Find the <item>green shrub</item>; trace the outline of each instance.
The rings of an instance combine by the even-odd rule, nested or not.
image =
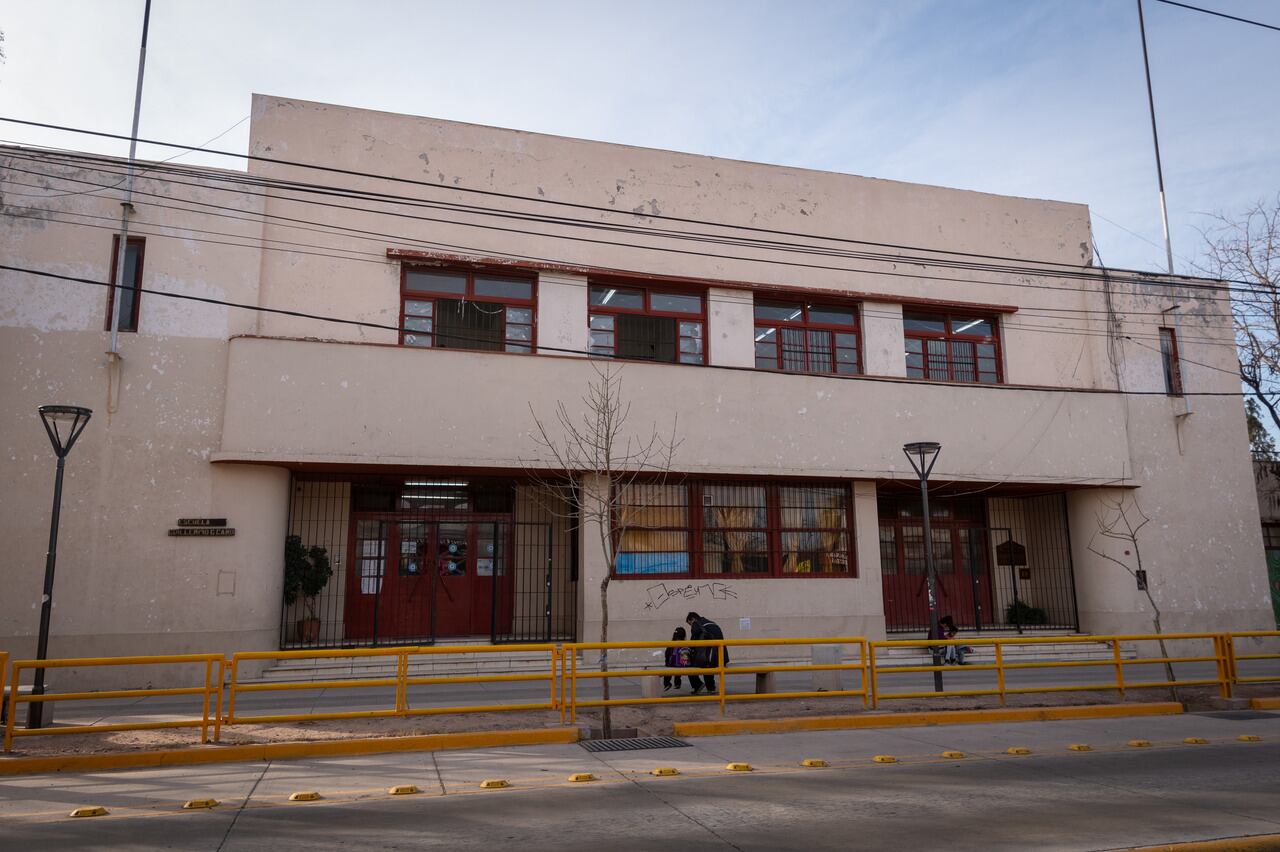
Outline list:
[[[1006,622],[1010,624],[1027,625],[1031,626],[1048,624],[1047,614],[1044,609],[1031,606],[1020,600],[1016,599],[1006,606]]]
[[[303,599],[309,618],[315,618],[314,599],[325,588],[333,573],[326,548],[320,546],[304,547],[300,536],[291,535],[286,538],[285,549],[284,601],[287,607],[293,605],[299,598]]]

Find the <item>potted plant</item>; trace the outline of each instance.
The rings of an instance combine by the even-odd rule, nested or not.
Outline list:
[[[290,535],[286,539],[285,552],[284,601],[287,606],[292,606],[300,597],[303,601],[305,616],[297,621],[297,633],[299,641],[306,643],[315,643],[319,636],[320,621],[315,610],[315,598],[324,588],[333,574],[326,548],[319,546],[304,547],[300,536]]]

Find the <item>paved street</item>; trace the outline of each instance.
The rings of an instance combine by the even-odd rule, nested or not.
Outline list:
[[[693,747],[595,754],[573,745],[425,753],[199,767],[0,778],[0,849],[235,850],[469,848],[574,849],[804,849],[1090,850],[1280,831],[1280,714],[1249,713],[704,738],[689,740]],[[107,807],[108,816],[71,820],[69,810],[89,804]],[[212,811],[182,811],[181,802],[210,796],[221,801]],[[324,797],[316,802],[288,802],[289,794],[314,789]],[[418,795],[389,797],[387,787],[417,784]],[[507,779],[508,789],[480,790],[479,782],[491,778]],[[648,772],[659,765],[677,768],[677,777],[654,777]],[[802,758],[824,758],[830,768],[800,768]],[[594,772],[597,782],[569,783],[574,772]],[[729,772],[728,761],[747,761],[755,771]],[[895,755],[899,764],[876,764],[878,754]],[[1148,749],[1125,745],[1135,737],[1152,741]],[[940,757],[948,748],[965,752],[963,760]],[[1009,755],[1009,746],[1027,746],[1030,755]],[[1091,752],[1068,751],[1072,743],[1089,743]],[[1187,745],[1184,737],[1203,737],[1208,744]],[[1259,742],[1240,742],[1241,733],[1260,736]]]

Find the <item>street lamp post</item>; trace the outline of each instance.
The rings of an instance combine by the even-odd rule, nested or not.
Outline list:
[[[928,479],[941,447],[938,442],[915,442],[903,445],[903,450],[920,480],[924,545],[925,551],[930,639],[938,627],[937,582],[933,555],[928,494]],[[942,672],[936,668],[933,673],[935,692],[943,692],[943,681]],[[931,646],[933,666],[937,667],[941,665],[941,657],[937,646]]]
[[[89,421],[92,411],[83,407],[59,405],[39,406],[38,411],[57,457],[57,463],[49,542],[46,560],[37,653],[36,659],[43,661],[47,656],[56,555],[56,548],[60,517],[60,508],[65,459]],[[27,728],[33,729],[42,727],[44,719],[44,702],[34,701],[29,704]],[[45,670],[43,667],[35,669],[32,696],[44,695],[45,690]]]

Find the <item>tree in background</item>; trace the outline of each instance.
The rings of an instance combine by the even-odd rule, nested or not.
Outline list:
[[[1213,226],[1201,232],[1205,241],[1208,273],[1216,278],[1246,283],[1233,285],[1231,305],[1242,380],[1255,393],[1275,429],[1280,430],[1280,267],[1280,196],[1279,192],[1272,202],[1260,201],[1234,219],[1219,213],[1213,216]],[[1255,419],[1262,424],[1260,413]],[[1254,434],[1251,422],[1250,435]]]
[[[1246,410],[1248,433],[1252,457],[1256,461],[1278,461],[1277,448],[1273,439],[1261,418],[1261,411],[1255,399],[1251,397],[1246,400]]]

